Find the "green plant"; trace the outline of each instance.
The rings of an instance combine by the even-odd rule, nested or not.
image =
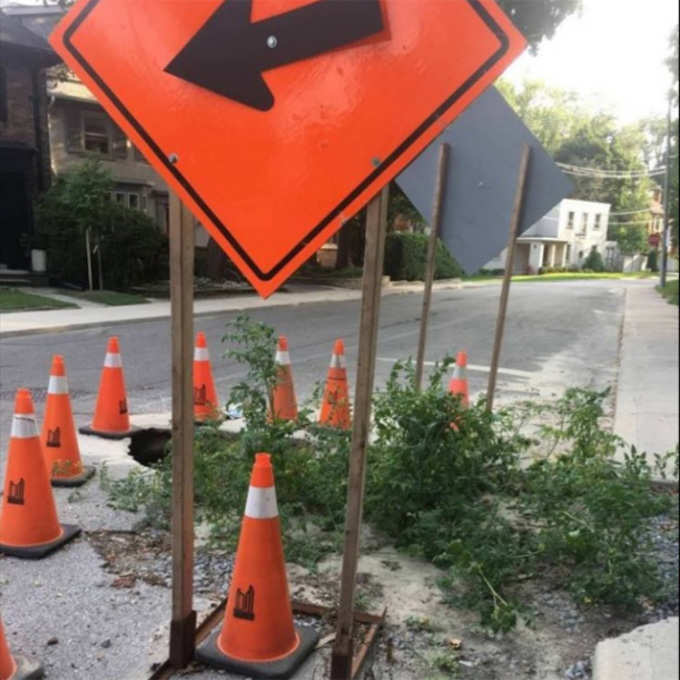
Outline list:
[[[585,260],[583,264],[583,271],[601,272],[604,271],[604,262],[602,256],[597,250],[596,246],[592,246],[591,250]]]
[[[101,255],[102,277],[107,288],[120,289],[167,274],[167,239],[144,213],[114,203],[111,199],[113,184],[110,174],[96,161],[89,161],[76,168],[57,177],[52,186],[38,201],[36,209],[37,237],[47,248],[48,272],[51,278],[84,286],[88,280],[88,265],[86,249],[86,232],[90,233],[91,250],[98,267]]]
[[[387,235],[385,249],[384,273],[394,280],[424,280],[427,246],[429,237],[424,234],[404,232],[392,232]],[[461,277],[463,273],[442,242],[438,240],[435,256],[435,279]]]
[[[650,558],[648,519],[669,508],[669,496],[653,492],[647,457],[630,447],[620,461],[614,455],[624,443],[601,425],[608,393],[571,388],[560,399],[548,404],[525,402],[489,414],[482,400],[466,409],[441,384],[453,361],[448,357],[435,367],[424,390],[416,389],[412,362],[396,363],[385,386],[374,397],[375,439],[368,451],[365,508],[365,519],[406,551],[431,561],[445,570],[441,583],[446,600],[478,611],[482,624],[494,630],[510,630],[520,617],[531,621],[530,603],[524,601],[520,582],[541,576],[570,591],[581,606],[603,603],[634,610],[643,598],[654,599],[662,593],[657,567]],[[247,425],[238,437],[229,438],[212,425],[196,430],[194,454],[197,521],[206,522],[212,540],[223,549],[235,547],[254,453],[264,451],[272,453],[286,557],[312,568],[323,556],[340,548],[345,510],[350,433],[316,425],[308,408],[303,408],[297,422],[270,421],[265,414],[275,374],[273,329],[240,316],[228,332],[229,355],[248,367],[248,375],[230,394],[243,405]],[[159,526],[168,526],[172,468],[168,457],[147,472],[135,472],[120,481],[101,476],[112,505],[129,510],[145,509],[147,521]],[[678,465],[677,451],[658,457],[657,466]],[[430,633],[431,622],[412,618],[406,625]],[[305,437],[293,436],[300,429]]]
[[[652,272],[659,272],[658,263],[658,253],[656,249],[652,249],[648,252],[647,261],[647,269]]]

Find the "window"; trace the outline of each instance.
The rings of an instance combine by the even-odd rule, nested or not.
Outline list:
[[[596,214],[594,220],[594,229],[596,230],[600,230],[601,226],[601,221],[602,215],[600,214]]]
[[[571,211],[568,214],[567,228],[569,229],[573,229],[574,227],[575,217],[575,213]]]
[[[588,213],[582,213],[581,221],[581,225],[579,234],[584,235],[586,234],[588,221]]]
[[[135,192],[117,191],[110,194],[113,201],[126,207],[139,210],[146,212],[147,200],[145,196]]]
[[[104,114],[92,113],[83,113],[83,131],[84,149],[87,151],[108,155],[111,148],[109,137],[109,133],[106,116]]]
[[[142,154],[136,147],[134,150],[134,157],[135,161],[139,162],[148,163],[146,159]]]
[[[0,122],[8,123],[8,102],[7,79],[5,68],[4,66],[0,65]]]

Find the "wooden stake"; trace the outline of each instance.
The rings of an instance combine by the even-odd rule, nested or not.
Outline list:
[[[445,192],[450,146],[446,143],[442,143],[440,147],[437,166],[437,173],[433,198],[433,204],[431,228],[428,244],[425,277],[425,285],[417,357],[415,371],[416,386],[418,390],[422,389],[422,384],[427,334],[431,301],[431,293],[435,270],[436,248],[441,222],[442,209]]]
[[[193,328],[194,234],[194,222],[191,214],[175,195],[171,193],[169,223],[171,298],[172,374],[172,524],[171,528],[173,571],[172,616],[170,635],[170,664],[176,668],[184,668],[193,659],[196,616],[192,602],[193,578]]]
[[[367,210],[365,250],[355,403],[348,485],[348,494],[340,598],[337,619],[337,627],[331,665],[331,680],[349,680],[351,676],[353,652],[352,640],[355,581],[360,549],[360,535],[365,477],[365,462],[369,428],[377,343],[378,326],[386,228],[389,187],[385,187],[369,204]]]
[[[489,378],[487,393],[486,407],[488,411],[492,411],[495,391],[497,374],[504,329],[510,285],[514,266],[514,257],[518,228],[521,217],[531,150],[528,144],[524,144],[520,161],[518,180],[511,218],[509,239],[507,249],[504,277],[502,287],[499,306]]]

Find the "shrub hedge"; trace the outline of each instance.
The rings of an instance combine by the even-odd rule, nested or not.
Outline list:
[[[387,235],[385,251],[384,274],[389,276],[393,280],[424,280],[428,239],[427,235],[418,233],[398,232],[392,232]],[[463,276],[463,271],[440,240],[438,240],[435,259],[435,279],[457,278]]]

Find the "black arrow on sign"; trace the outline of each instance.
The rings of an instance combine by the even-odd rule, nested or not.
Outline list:
[[[226,0],[214,13],[164,70],[173,75],[254,108],[266,111],[274,106],[274,97],[262,76],[262,72],[343,47],[379,32],[384,28],[379,0],[322,0],[258,22],[251,22],[252,0]]]

